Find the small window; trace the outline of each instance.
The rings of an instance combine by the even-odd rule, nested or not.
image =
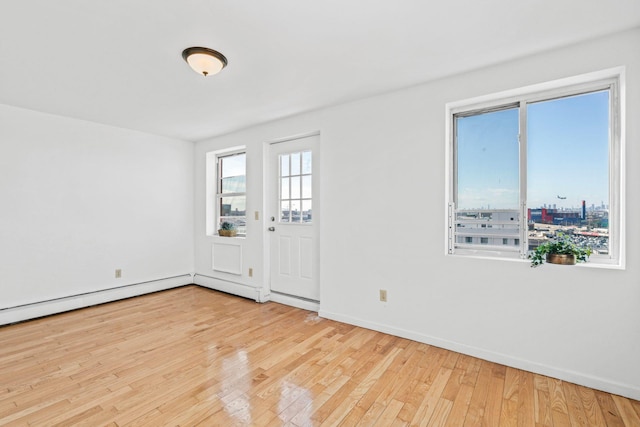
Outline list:
[[[240,235],[246,234],[246,153],[244,152],[230,154],[218,155],[217,162],[216,221],[217,228],[219,228],[223,222],[229,222],[235,224]]]
[[[508,240],[507,238],[503,238],[502,241],[503,245],[508,245]]]

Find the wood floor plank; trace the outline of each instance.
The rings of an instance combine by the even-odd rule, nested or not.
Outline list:
[[[489,391],[487,395],[487,399],[481,425],[484,427],[490,427],[499,425],[502,410],[504,387],[504,381],[506,373],[506,367],[499,365],[491,364],[491,377],[489,385]]]
[[[484,416],[491,379],[491,365],[489,362],[481,361],[477,378],[467,413],[464,423],[464,427],[473,427],[481,425]]]
[[[612,398],[625,425],[626,426],[640,426],[640,415],[638,415],[629,399],[627,399],[617,395],[611,395]]]
[[[412,422],[421,425],[427,425],[427,424],[433,415],[439,402],[440,402],[442,393],[446,386],[452,374],[452,369],[444,368],[444,364],[438,371],[438,373],[432,384],[428,388],[413,418]]]
[[[576,386],[580,398],[583,406],[586,417],[587,423],[590,425],[605,425],[606,423],[601,409],[595,394],[594,390],[581,386]]]
[[[409,387],[410,380],[414,377],[417,368],[417,364],[422,358],[421,353],[417,351],[418,343],[405,341],[409,344],[395,357],[393,361],[380,375],[375,382],[359,400],[355,406],[343,421],[344,425],[352,425],[358,422],[366,424],[380,423],[379,419],[393,400],[402,403],[396,407],[401,411],[405,403],[405,395],[399,392]],[[397,419],[400,414],[396,413],[393,417]],[[405,423],[411,420],[405,419]]]
[[[475,427],[518,426],[555,427],[577,425],[625,427],[640,426],[640,402],[485,361],[432,346],[318,317],[315,313],[274,303],[262,304],[196,286],[188,286],[20,323],[0,327],[0,425],[73,426],[77,425],[98,426],[222,425],[227,426],[382,426],[431,425]]]
[[[416,356],[419,356],[416,365],[409,382],[397,395],[397,399],[405,403],[398,415],[398,420],[402,420],[408,425],[414,417],[421,399],[423,391],[427,389],[426,379],[428,375],[430,367],[438,365],[438,354],[442,354],[437,348],[430,346],[419,346],[416,350]]]
[[[571,423],[568,410],[567,400],[562,386],[563,382],[560,380],[549,378],[548,379],[549,390],[551,402],[551,411],[554,427],[558,427],[571,426]]]
[[[517,418],[519,427],[535,427],[536,422],[535,419],[535,407],[534,384],[533,374],[525,371],[520,371],[520,380],[518,394],[518,414]]]
[[[567,405],[571,423],[572,426],[587,426],[589,425],[586,414],[576,387],[574,384],[563,382],[562,386],[567,400]]]
[[[551,400],[549,392],[549,385],[546,377],[536,374],[534,377],[534,406],[536,427],[553,427],[553,421],[551,411]]]
[[[630,402],[635,410],[638,416],[640,417],[640,401],[634,401],[630,400]]]
[[[385,409],[376,422],[377,425],[386,426],[391,426],[395,420],[397,415],[401,410],[404,403],[398,400],[392,399],[385,408]]]
[[[507,367],[506,372],[504,386],[503,399],[499,425],[501,427],[515,427],[518,423],[518,399],[519,397],[521,370]]]

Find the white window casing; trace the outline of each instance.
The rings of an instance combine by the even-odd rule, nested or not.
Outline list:
[[[508,259],[526,259],[529,251],[527,192],[527,106],[535,102],[545,101],[605,90],[609,92],[609,196],[608,205],[609,249],[607,255],[592,255],[585,265],[592,267],[625,268],[624,211],[625,196],[624,125],[625,114],[624,93],[624,66],[470,99],[448,103],[446,107],[446,140],[445,195],[446,253],[450,255]],[[458,198],[457,187],[456,117],[464,117],[507,109],[518,108],[519,133],[518,137],[519,149],[519,202],[516,210],[509,212],[498,209],[464,213],[460,222],[461,211],[457,211],[455,202]],[[457,228],[467,227],[464,235],[458,240]],[[477,243],[467,244],[467,237],[477,235]],[[511,213],[517,216],[517,227],[510,223]],[[503,245],[503,239],[519,243],[518,245]]]

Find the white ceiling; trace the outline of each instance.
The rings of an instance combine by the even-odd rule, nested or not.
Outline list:
[[[271,120],[432,80],[441,77],[618,31],[640,26],[640,0],[457,0],[453,1],[394,0],[4,0],[0,9],[0,103],[188,140],[198,140]],[[181,58],[183,48],[203,45],[220,51],[228,57],[229,66],[218,75],[205,78],[194,73]]]

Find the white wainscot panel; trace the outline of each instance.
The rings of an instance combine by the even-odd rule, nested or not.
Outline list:
[[[241,275],[242,271],[242,247],[240,243],[230,242],[229,243],[215,242],[212,248],[212,267],[214,271],[222,272]]]
[[[287,276],[291,276],[291,238],[288,236],[280,236],[278,241],[279,245],[279,261],[280,259],[279,267],[279,271],[280,275]]]
[[[308,237],[300,237],[300,276],[307,279],[313,279],[313,239]]]

